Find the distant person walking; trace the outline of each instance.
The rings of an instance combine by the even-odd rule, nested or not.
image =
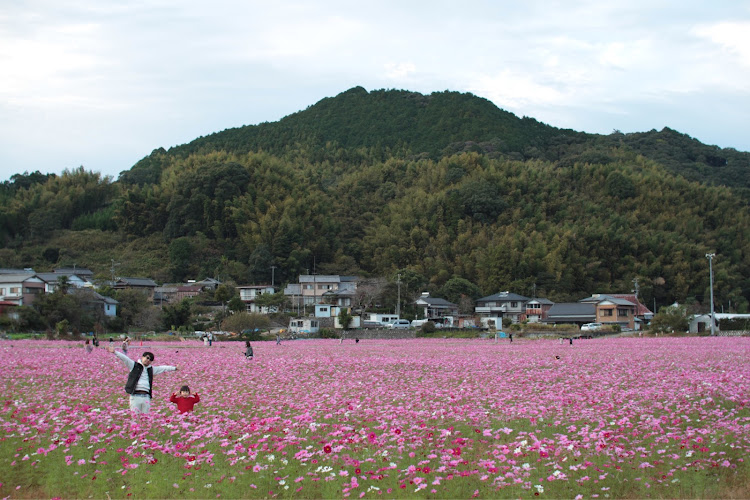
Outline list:
[[[121,347],[123,352],[127,355],[130,342],[130,338],[128,337],[126,337],[123,341]]]
[[[280,345],[281,343],[281,338],[279,334],[277,332],[276,337],[276,345]]]
[[[160,373],[178,370],[177,366],[161,365],[163,366],[151,366],[154,359],[154,354],[150,352],[144,352],[140,359],[136,361],[131,360],[125,353],[116,352],[114,348],[110,346],[107,351],[115,354],[120,360],[130,371],[125,387],[125,391],[130,395],[130,409],[136,413],[149,413],[152,395],[153,376]]]

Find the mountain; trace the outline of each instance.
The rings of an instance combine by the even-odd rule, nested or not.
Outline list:
[[[705,307],[708,287],[707,253],[715,253],[716,301],[741,311],[750,305],[750,229],[748,153],[706,145],[670,129],[633,134],[596,135],[556,128],[529,118],[519,118],[470,93],[443,92],[427,95],[397,90],[366,91],[358,86],[275,122],[225,130],[170,149],[158,148],[112,182],[82,168],[59,176],[18,175],[0,188],[0,267],[46,267],[77,264],[109,278],[112,262],[119,262],[118,273],[125,276],[148,276],[163,282],[211,276],[243,283],[268,283],[272,265],[278,283],[309,272],[413,277],[413,288],[425,288],[437,294],[455,278],[467,280],[485,295],[504,290],[568,301],[598,292],[628,292],[637,278],[645,303],[663,305],[677,301]]]
[[[607,150],[611,148],[625,148],[658,162],[677,175],[704,183],[739,188],[745,197],[750,198],[750,153],[703,144],[689,136],[667,128],[660,131],[625,134],[616,131],[607,136],[556,128],[526,117],[520,118],[499,108],[487,100],[467,93],[440,92],[427,95],[400,90],[382,90],[367,92],[363,87],[355,87],[332,98],[326,98],[302,111],[288,116],[277,122],[228,129],[170,149],[167,154],[183,158],[193,154],[223,151],[238,154],[261,150],[277,155],[296,148],[322,148],[331,144],[342,149],[375,148],[385,156],[398,154],[437,159],[447,154],[472,151],[494,158],[507,158],[519,160],[541,159],[567,165],[577,162],[604,163],[610,161]],[[157,183],[162,167],[160,159],[165,151],[159,148],[120,176],[120,181],[133,184]]]

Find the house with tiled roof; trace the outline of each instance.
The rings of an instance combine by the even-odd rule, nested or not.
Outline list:
[[[548,313],[550,309],[555,303],[545,298],[535,298],[528,301],[525,306],[526,308],[526,320],[531,323],[543,323],[547,318]]]
[[[510,318],[513,323],[518,323],[526,319],[526,304],[530,299],[527,297],[507,291],[504,291],[485,297],[478,299],[475,306],[475,313],[481,317]]]
[[[598,322],[604,325],[618,325],[624,329],[635,329],[635,317],[636,305],[631,301],[606,294],[595,294],[590,297],[580,300],[581,303],[586,303],[595,304],[596,308],[596,317],[594,322]]]
[[[419,298],[415,302],[416,307],[422,311],[422,318],[441,323],[443,322],[446,316],[454,316],[458,315],[459,309],[458,305],[450,302],[442,298],[432,297],[430,296],[429,292],[423,292]]]
[[[121,277],[114,282],[113,287],[116,290],[134,289],[139,290],[147,294],[150,300],[153,300],[154,291],[157,285],[151,278],[127,277]]]
[[[547,317],[544,323],[559,324],[574,324],[581,325],[587,323],[596,322],[596,304],[590,303],[575,302],[573,303],[556,303],[551,306],[547,313]]]
[[[32,304],[36,296],[44,293],[44,282],[32,272],[25,272],[16,274],[0,274],[0,301],[11,303],[19,306]]]

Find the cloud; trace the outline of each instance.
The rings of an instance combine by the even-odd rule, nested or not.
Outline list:
[[[401,80],[405,80],[409,78],[411,74],[416,73],[416,67],[413,63],[409,62],[405,62],[403,63],[386,63],[385,65],[386,77],[390,79]]]
[[[742,22],[733,22],[728,21],[711,24],[698,26],[692,30],[694,34],[719,46],[724,50],[736,56],[738,63],[750,67],[750,21]]]

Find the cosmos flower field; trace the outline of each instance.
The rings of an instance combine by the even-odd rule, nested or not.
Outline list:
[[[133,417],[124,391],[127,369],[102,347],[86,355],[81,342],[3,341],[0,345],[0,497],[21,498],[291,498],[747,498],[750,454],[750,338],[601,338],[560,345],[557,340],[478,340],[438,339],[345,341],[317,340],[254,343],[255,360],[245,361],[241,343],[218,342],[208,349],[198,342],[133,344],[129,354],[135,358],[148,349],[156,354],[155,364],[179,365],[179,371],[155,375],[151,414]],[[202,397],[193,414],[179,415],[167,398],[186,383]]]

